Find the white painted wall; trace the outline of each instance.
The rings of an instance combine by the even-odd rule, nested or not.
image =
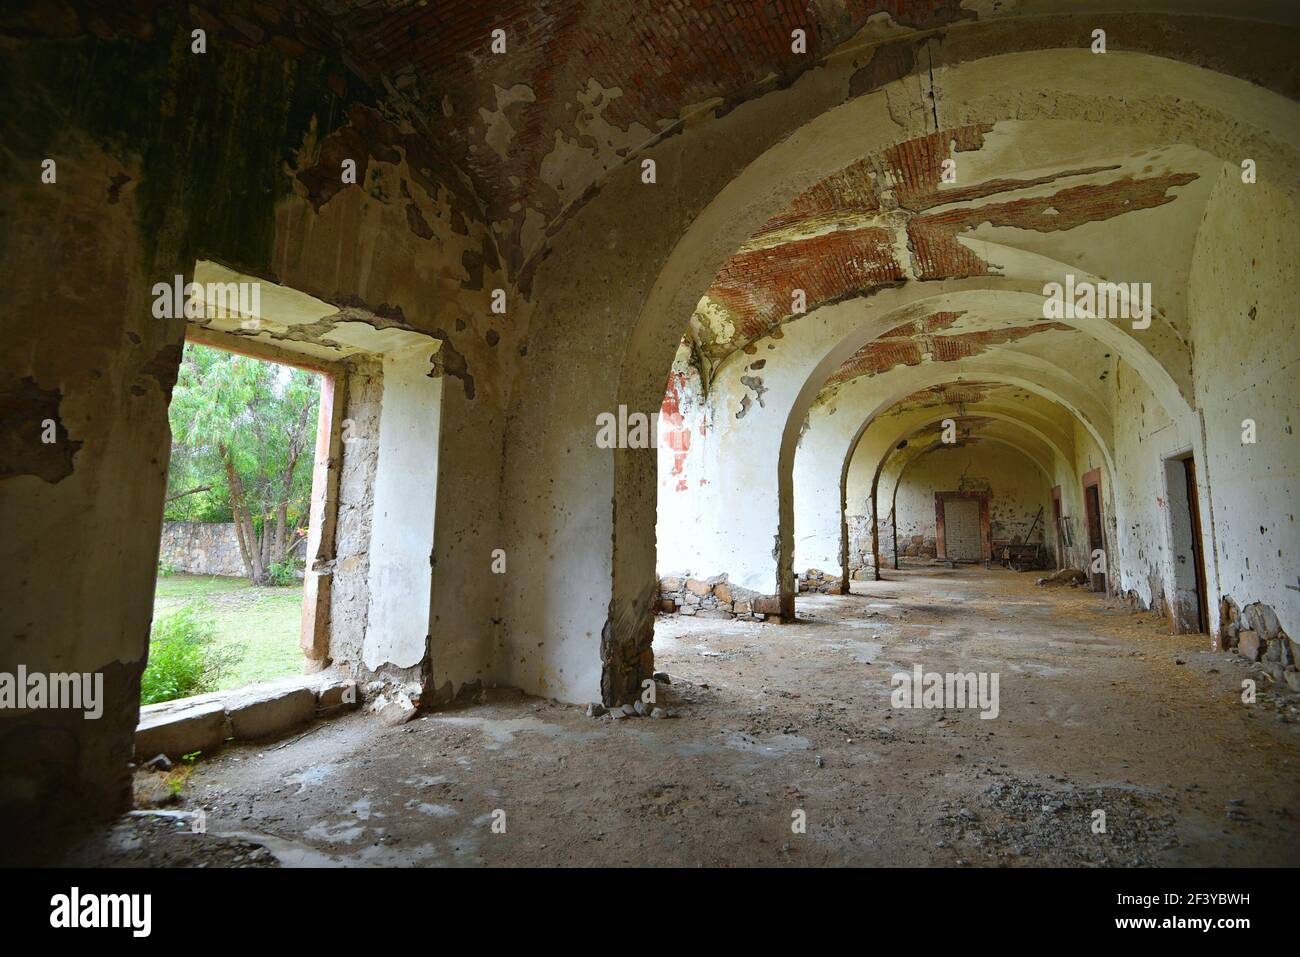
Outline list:
[[[1211,526],[1205,552],[1216,557],[1217,572],[1211,583],[1242,606],[1258,600],[1272,606],[1283,629],[1294,638],[1300,634],[1300,533],[1296,515],[1300,492],[1300,444],[1296,378],[1300,347],[1295,328],[1300,311],[1300,225],[1295,204],[1268,182],[1273,176],[1265,171],[1257,184],[1242,184],[1237,167],[1226,165],[1207,207],[1193,261],[1189,298],[1196,363],[1194,375],[1196,402],[1203,419],[1205,458],[1197,479],[1212,484],[1212,497],[1203,492],[1202,520]],[[1249,418],[1255,420],[1258,440],[1252,445],[1242,443],[1242,421]],[[1212,586],[1210,601],[1217,613],[1217,596]]]
[[[1051,515],[1050,487],[1040,466],[1027,455],[1002,443],[978,442],[972,445],[923,453],[911,461],[899,480],[895,502],[900,548],[910,536],[919,535],[931,540],[936,538],[935,493],[950,491],[987,491],[989,496],[990,531],[993,539],[1000,540],[1019,536],[1023,540],[1040,505],[1046,517]],[[1043,541],[1041,519],[1032,541]],[[882,541],[882,563],[887,548]]]
[[[379,433],[379,459],[376,473],[370,558],[368,626],[363,646],[363,662],[373,671],[388,663],[404,669],[418,665],[424,656],[430,627],[431,563],[433,544],[441,400],[443,379],[429,377],[428,346],[383,357],[383,394]]]

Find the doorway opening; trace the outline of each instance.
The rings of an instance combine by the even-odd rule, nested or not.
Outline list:
[[[298,360],[278,361],[188,339],[168,411],[172,437],[148,663],[142,682],[142,704],[147,705],[302,674],[307,666],[300,640],[305,629],[314,630],[312,607],[304,601],[308,539],[316,517],[318,441],[330,435],[330,402],[321,399],[334,385],[327,372]]]
[[[1090,590],[1097,592],[1107,592],[1107,580],[1108,560],[1105,553],[1105,547],[1102,505],[1100,491],[1100,468],[1086,472],[1082,478],[1089,553],[1088,559]],[[1101,563],[1097,560],[1099,553],[1102,559]]]
[[[1056,565],[1058,569],[1064,568],[1066,563],[1065,552],[1065,545],[1062,524],[1061,488],[1058,484],[1052,488],[1051,495],[1054,535],[1055,533],[1055,551]]]
[[[936,550],[938,559],[953,562],[989,562],[992,557],[992,549],[987,494],[982,492],[935,492],[936,526]]]
[[[1207,603],[1195,461],[1190,452],[1167,459],[1164,464],[1169,521],[1169,544],[1173,573],[1173,593],[1168,604],[1171,628],[1174,633],[1204,633],[1207,629]]]

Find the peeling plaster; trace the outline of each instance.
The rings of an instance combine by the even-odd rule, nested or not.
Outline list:
[[[54,485],[73,473],[75,456],[84,442],[71,439],[60,417],[60,406],[64,398],[58,389],[42,390],[34,379],[28,377],[20,380],[14,387],[0,393],[0,481],[27,474]],[[42,440],[46,420],[54,423],[54,441],[48,444]]]

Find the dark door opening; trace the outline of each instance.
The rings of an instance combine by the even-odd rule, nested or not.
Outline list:
[[[1165,465],[1169,522],[1169,542],[1173,574],[1173,591],[1168,610],[1172,632],[1177,633],[1191,633],[1206,632],[1208,625],[1208,604],[1195,464],[1191,454],[1166,460]]]
[[[1051,492],[1053,518],[1055,538],[1055,549],[1056,565],[1057,569],[1065,567],[1064,539],[1062,528],[1061,489],[1059,485],[1054,487]]]
[[[1088,564],[1091,591],[1107,591],[1107,562],[1105,551],[1100,493],[1099,469],[1095,469],[1084,475],[1084,497],[1089,548]],[[1099,551],[1102,557],[1101,564],[1096,560]]]
[[[1202,542],[1201,525],[1194,458],[1188,455],[1183,461],[1192,531],[1193,570],[1196,584],[1197,606],[1196,613],[1198,632],[1204,632],[1208,629],[1206,610],[1208,602],[1202,550]]]

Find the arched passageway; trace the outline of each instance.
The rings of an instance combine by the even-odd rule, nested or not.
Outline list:
[[[612,818],[573,783],[613,780],[619,760],[648,788],[649,763],[680,772],[690,797],[758,845],[760,826],[694,791],[703,754],[741,799],[784,791],[772,767],[746,781],[739,762],[821,748],[838,767],[818,796],[828,806],[865,783],[914,810],[944,790],[926,780],[899,787],[872,775],[895,743],[910,762],[950,731],[889,703],[890,678],[916,664],[1007,675],[1008,753],[971,734],[960,746],[1032,784],[1061,748],[1082,781],[1119,777],[1074,720],[1112,736],[1128,725],[1161,728],[1144,781],[1182,774],[1170,756],[1203,725],[1196,712],[1090,692],[1168,680],[1145,665],[1158,634],[1199,670],[1188,683],[1229,727],[1227,653],[1286,708],[1300,690],[1296,423],[1300,138],[1294,14],[1269,1],[1146,4],[1134,13],[1100,2],[754,5],[566,0],[473,14],[453,5],[256,4],[235,14],[208,3],[106,12],[80,4],[28,4],[0,25],[0,71],[21,94],[1,122],[3,317],[12,328],[0,358],[0,519],[15,574],[0,578],[0,670],[96,675],[104,681],[102,721],[42,708],[0,714],[0,823],[113,816],[129,805],[141,710],[168,449],[168,401],[187,334],[264,355],[310,356],[337,383],[319,456],[304,642],[313,676],[363,693],[369,713],[340,735],[339,783],[311,813],[343,816],[380,770],[393,831],[440,863],[460,847],[502,863],[531,860],[451,833],[456,817],[409,788],[409,762],[464,761],[467,801],[514,800],[533,836],[599,819],[612,834],[637,811],[611,798]],[[208,280],[256,285],[266,309],[223,325],[159,308],[158,292]],[[1284,799],[1240,721],[1225,751],[1198,754],[1220,780],[1251,779],[1269,801]],[[574,704],[595,715],[695,709],[700,723],[582,726]],[[206,702],[211,752],[240,737],[225,703]],[[483,730],[495,747],[516,733],[517,774],[463,743]],[[231,781],[232,761],[211,782],[257,800],[273,774]],[[844,838],[827,859],[872,862],[874,851]],[[390,727],[426,714],[433,747]],[[332,828],[306,834],[351,861]],[[334,706],[298,692],[299,718]],[[891,860],[927,862],[899,838]],[[1062,725],[1061,746],[1027,729]],[[553,772],[553,794],[526,799]]]

